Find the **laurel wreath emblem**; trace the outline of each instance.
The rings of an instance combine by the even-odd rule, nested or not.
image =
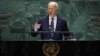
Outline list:
[[[49,42],[51,43],[44,43],[43,48],[43,52],[45,55],[46,56],[57,56],[57,55],[59,52],[60,48],[58,44],[53,42]]]

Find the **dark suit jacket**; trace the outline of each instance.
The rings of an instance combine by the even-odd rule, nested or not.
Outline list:
[[[70,33],[63,33],[65,34],[58,33],[54,33],[54,37],[51,38],[50,35],[50,33],[43,33],[39,34],[41,35],[41,40],[46,40],[50,39],[57,40],[62,40],[63,38],[62,39],[63,35],[67,37],[69,34]],[[68,31],[67,22],[63,19],[61,17],[57,16],[57,21],[56,30],[54,31]],[[40,24],[41,24],[41,26],[39,30],[37,31],[50,31],[49,28],[49,16],[47,16],[40,18],[41,19],[37,22]],[[38,34],[36,33],[31,33],[32,36],[36,36]],[[34,31],[34,29],[31,30]]]

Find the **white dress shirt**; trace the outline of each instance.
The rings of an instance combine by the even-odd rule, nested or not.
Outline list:
[[[53,17],[54,19],[53,18],[54,23],[54,32],[56,30],[57,18],[57,16],[52,17],[50,16],[49,16],[49,25],[51,25],[51,21]]]

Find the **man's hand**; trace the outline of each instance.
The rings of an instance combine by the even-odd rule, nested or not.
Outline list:
[[[37,21],[33,27],[34,29],[38,30],[41,26],[41,24],[37,24],[39,23]]]

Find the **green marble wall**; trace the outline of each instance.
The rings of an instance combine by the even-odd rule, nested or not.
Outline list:
[[[28,33],[13,33],[16,32],[30,32],[32,28],[32,26],[34,23],[36,21],[41,17],[47,14],[47,5],[50,0],[0,0],[0,15],[3,14],[9,14],[10,16],[8,23],[6,26],[7,27],[1,28],[1,34],[0,39],[4,41],[6,40],[11,41],[20,41],[24,40],[26,41],[31,40],[31,41],[40,39],[39,34],[37,37],[33,37]],[[52,1],[56,1],[58,2],[60,7],[59,10],[59,16],[61,16],[65,19],[67,20],[68,24],[69,30],[75,34],[75,38],[78,40],[100,40],[100,2],[98,1],[91,1],[85,0],[87,1],[83,0],[85,1],[79,0],[54,0]],[[1,19],[3,17],[0,17],[0,21]]]

